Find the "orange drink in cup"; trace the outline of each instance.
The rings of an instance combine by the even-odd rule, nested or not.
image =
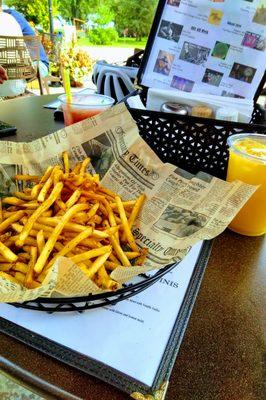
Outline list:
[[[229,226],[230,229],[238,233],[249,236],[259,236],[266,233],[266,135],[260,134],[240,134],[230,136],[228,140],[229,150],[229,161],[227,173],[227,181],[239,180],[252,185],[258,186],[256,191],[239,212],[232,222]]]
[[[75,123],[98,114],[106,110],[111,107],[114,103],[114,99],[108,96],[97,94],[88,94],[76,93],[71,95],[71,99],[66,95],[62,95],[57,98],[61,101],[61,106],[64,116],[65,125],[67,126]]]

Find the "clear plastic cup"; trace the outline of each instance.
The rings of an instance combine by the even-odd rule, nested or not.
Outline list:
[[[229,226],[230,229],[238,233],[249,236],[259,236],[266,233],[266,135],[260,134],[247,134],[231,135],[226,143],[229,145],[229,160],[227,174],[227,181],[239,180],[249,184],[258,186],[256,191],[243,207]]]
[[[67,126],[91,117],[100,113],[108,109],[114,104],[115,100],[108,96],[97,94],[88,94],[76,93],[72,95],[72,101],[69,103],[66,95],[62,95],[57,98],[61,101],[61,106],[64,116],[65,125]]]

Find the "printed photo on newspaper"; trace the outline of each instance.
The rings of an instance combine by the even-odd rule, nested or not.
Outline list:
[[[49,258],[49,251],[46,258],[49,262],[44,278],[36,287],[26,288],[12,279],[8,279],[5,272],[0,273],[0,301],[4,302],[21,301],[54,294],[68,296],[81,295],[115,289],[141,273],[160,268],[174,262],[180,262],[194,244],[205,239],[210,239],[220,234],[228,225],[239,210],[257,188],[238,181],[229,183],[203,173],[194,176],[172,164],[163,163],[145,141],[140,137],[137,125],[123,103],[91,119],[86,120],[29,143],[0,142],[1,166],[1,197],[12,196],[14,185],[13,178],[15,174],[29,174],[38,178],[50,166],[63,165],[62,152],[68,151],[71,168],[78,162],[90,157],[92,163],[86,166],[89,172],[80,172],[77,179],[84,173],[99,174],[93,184],[97,188],[99,178],[107,193],[116,193],[126,202],[145,194],[146,200],[132,228],[132,237],[139,249],[148,249],[147,258],[143,265],[126,264],[121,265],[114,263],[119,259],[123,243],[123,235],[121,239],[121,246],[116,245],[113,253],[106,253],[103,263],[108,261],[107,272],[103,271],[108,282],[112,281],[115,287],[99,287],[97,274],[90,273],[91,262],[84,267],[79,254],[69,257]],[[32,230],[33,239],[29,239],[28,246],[33,247],[35,242],[42,247],[42,241],[47,248],[53,227],[60,233],[66,236],[63,243],[75,242],[76,237],[59,229],[66,218],[60,208],[60,200],[57,205],[59,211],[55,217],[47,216],[36,224],[48,221],[51,225],[43,240],[36,230]],[[101,247],[97,241],[104,236],[107,241],[116,242],[118,232],[124,224],[120,221],[117,225],[104,232],[97,230],[97,221],[88,233],[92,235],[83,245]],[[11,244],[11,249],[17,251],[16,246],[21,246],[20,235],[14,242],[4,220],[0,227],[2,240]],[[13,216],[15,204],[23,205],[27,196],[23,193],[23,199],[8,200],[9,210],[3,213]],[[50,190],[55,180],[66,179],[58,166],[58,174],[49,180]],[[38,201],[30,205],[27,215],[35,215],[33,210],[39,206]],[[12,262],[7,265],[1,254],[0,267],[12,269]],[[12,226],[18,233],[24,230],[17,220]],[[75,221],[74,227],[79,229],[79,235],[86,229]],[[101,205],[102,211],[97,220],[106,218],[105,209]],[[65,256],[64,246],[60,242],[57,246]],[[124,249],[128,256],[132,256],[132,250]],[[75,186],[68,182],[67,192]],[[25,266],[20,265],[20,274],[23,274]],[[77,217],[84,218],[81,210]],[[131,218],[125,213],[122,219]],[[45,192],[43,185],[40,196]],[[110,208],[119,206],[111,203]],[[102,250],[98,248],[97,254],[101,254]],[[33,271],[39,263],[39,257]],[[78,194],[71,191],[74,197]],[[104,247],[109,249],[105,242]],[[73,223],[71,218],[68,222]]]

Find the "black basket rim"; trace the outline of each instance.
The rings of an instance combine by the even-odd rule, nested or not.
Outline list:
[[[145,288],[154,283],[158,280],[164,275],[172,270],[179,262],[175,262],[167,265],[156,272],[153,276],[146,278],[144,274],[139,274],[138,277],[142,277],[146,280],[133,284],[129,283],[127,287],[124,287],[116,291],[110,292],[106,292],[94,294],[90,294],[85,296],[73,297],[40,297],[35,299],[22,302],[16,302],[9,304],[19,306],[20,304],[24,304],[36,302],[40,302],[46,304],[62,304],[88,302],[97,300],[102,299],[107,299],[134,291],[143,287]]]

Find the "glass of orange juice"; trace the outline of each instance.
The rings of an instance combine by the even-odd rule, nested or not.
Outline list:
[[[238,213],[229,226],[230,229],[238,233],[249,236],[259,236],[266,233],[266,135],[260,134],[239,134],[230,136],[227,142],[229,146],[229,160],[227,174],[227,181],[239,180],[249,184],[258,186],[257,190]]]
[[[62,95],[57,98],[61,101],[61,106],[64,116],[65,125],[67,126],[75,123],[98,114],[104,111],[109,108],[113,105],[115,100],[108,96],[97,94],[88,94],[76,93],[71,95],[71,102],[67,101],[67,95]]]

